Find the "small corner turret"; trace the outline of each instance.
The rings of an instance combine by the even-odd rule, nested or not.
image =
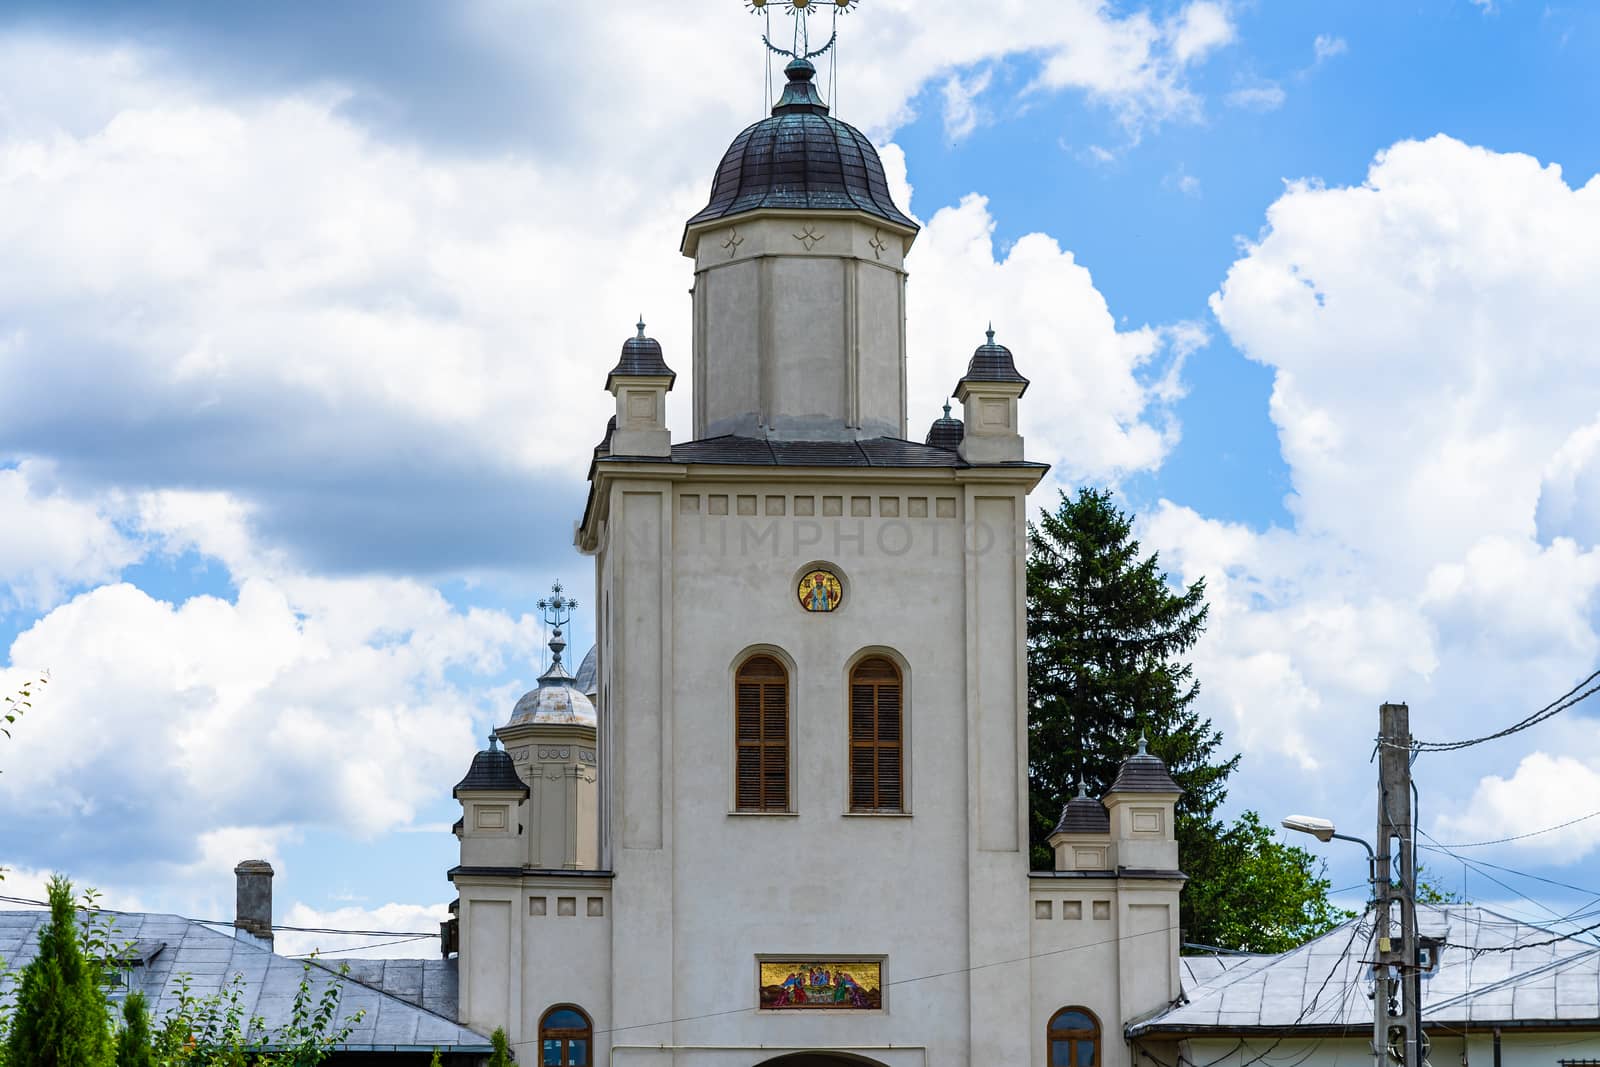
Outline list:
[[[461,867],[520,868],[523,864],[522,826],[520,820],[520,809],[530,795],[529,787],[519,775],[510,754],[501,749],[497,738],[491,733],[488,748],[477,752],[466,775],[453,789],[453,795],[463,806],[460,859]]]
[[[1029,380],[1017,372],[1011,351],[996,342],[992,323],[987,332],[987,341],[975,350],[964,376],[956,385],[955,398],[964,405],[964,435],[959,448],[962,458],[975,465],[1023,461],[1024,455],[1018,420],[1018,401],[1029,385]]]
[[[1140,736],[1137,752],[1123,763],[1103,802],[1109,814],[1115,864],[1120,869],[1175,873],[1179,868],[1178,848],[1175,836],[1175,804],[1183,792],[1162,760],[1148,751],[1146,738]]]
[[[671,432],[666,425],[665,396],[674,386],[676,375],[666,363],[659,342],[646,336],[644,323],[641,316],[636,335],[624,342],[618,363],[608,374],[606,388],[616,399],[614,427],[608,430],[606,448],[612,456],[671,458]]]
[[[1060,871],[1107,871],[1109,864],[1110,815],[1100,800],[1088,796],[1086,782],[1080,778],[1076,795],[1064,806],[1060,820],[1047,841],[1055,853],[1055,870]]]

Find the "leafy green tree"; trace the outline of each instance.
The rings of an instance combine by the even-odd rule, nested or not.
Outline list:
[[[272,1035],[272,1043],[279,1051],[272,1061],[274,1067],[314,1067],[326,1060],[336,1047],[344,1043],[365,1014],[363,1010],[340,1021],[337,1016],[342,986],[337,982],[327,982],[318,994],[313,981],[315,960],[306,960],[293,1004],[290,1024]],[[338,972],[341,977],[349,972],[348,965],[341,965]]]
[[[80,940],[71,882],[58,875],[49,882],[48,895],[52,916],[39,935],[38,953],[21,974],[14,1017],[8,1032],[6,1067],[109,1067],[113,1062],[113,1049],[107,1004],[100,986],[102,970],[84,953]]]
[[[141,993],[134,992],[129,994],[123,1005],[124,1026],[117,1036],[116,1043],[115,1067],[156,1067],[153,1051],[149,1017],[144,997]]]
[[[1325,864],[1307,850],[1281,842],[1254,811],[1247,811],[1217,840],[1211,856],[1226,872],[1226,876],[1193,881],[1183,890],[1198,925],[1185,929],[1189,941],[1252,952],[1277,953],[1287,951],[1354,917],[1354,913],[1335,908],[1326,898],[1331,884],[1325,875]]]
[[[244,1008],[244,975],[236,974],[218,992],[204,996],[193,996],[188,975],[179,976],[175,1008],[163,1018],[153,1041],[157,1063],[170,1067],[317,1067],[344,1043],[366,1013],[359,1011],[342,1019],[338,1018],[339,983],[327,982],[319,991],[314,980],[321,965],[311,960],[305,961],[291,1010],[291,1021],[278,1031],[268,1032],[264,1018],[247,1015]],[[349,968],[342,966],[339,973],[346,974]]]
[[[508,1036],[503,1028],[496,1028],[491,1035],[492,1054],[488,1062],[488,1067],[512,1067],[513,1061],[509,1049]]]
[[[1471,903],[1463,894],[1447,887],[1443,881],[1432,877],[1424,866],[1418,865],[1416,872],[1416,899],[1418,903],[1437,905],[1458,905]]]

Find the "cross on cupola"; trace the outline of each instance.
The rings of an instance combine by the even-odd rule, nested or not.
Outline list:
[[[565,597],[564,588],[559,580],[553,584],[550,596],[538,600],[536,606],[540,609],[545,623],[552,627],[552,636],[549,645],[553,658],[548,674],[564,673],[561,661],[562,653],[567,646],[562,628],[570,623],[574,611],[578,606],[577,599]]]
[[[745,0],[746,6],[752,13],[763,16],[766,21],[766,30],[762,40],[773,53],[797,60],[810,60],[825,54],[836,45],[838,34],[838,16],[848,13],[856,7],[860,0]],[[829,39],[819,48],[812,50],[810,46],[810,19],[818,10],[831,10],[833,22]],[[791,48],[781,48],[772,43],[772,13],[775,9],[793,19]]]

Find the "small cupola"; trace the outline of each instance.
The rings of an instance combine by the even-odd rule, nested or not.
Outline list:
[[[951,405],[947,402],[943,408],[943,416],[932,423],[925,440],[928,445],[952,451],[958,450],[964,437],[964,428],[962,420],[951,417]]]
[[[995,332],[992,325],[987,330],[987,341],[973,352],[965,375],[956,385],[955,398],[964,405],[963,438],[960,448],[961,456],[972,464],[1014,462],[1023,460],[1023,444],[1018,421],[1018,401],[1029,385],[1029,380],[1017,371],[1011,350],[995,341]]]
[[[1086,833],[1103,834],[1109,832],[1109,814],[1101,801],[1088,795],[1086,782],[1080,778],[1077,794],[1063,807],[1062,815],[1054,832],[1059,833]]]
[[[1086,782],[1080,778],[1077,793],[1063,808],[1060,820],[1047,841],[1055,852],[1055,869],[1059,871],[1103,871],[1107,869],[1110,828],[1110,814],[1100,800],[1088,796]]]
[[[466,776],[453,788],[453,796],[460,800],[463,794],[512,792],[526,798],[529,793],[529,788],[518,774],[510,754],[501,748],[497,737],[491,734],[489,738],[489,747],[476,753]]]
[[[1149,752],[1147,738],[1140,736],[1137,752],[1124,761],[1108,793],[1148,793],[1181,795],[1183,791],[1172,777],[1164,761]]]
[[[576,600],[566,597],[561,582],[556,582],[550,595],[537,603],[553,630],[548,646],[551,652],[551,664],[538,679],[537,687],[523,695],[516,704],[509,720],[501,729],[526,725],[578,725],[593,728],[597,725],[596,711],[592,701],[563,664],[563,655],[567,647],[563,627],[570,622],[572,611],[578,607]]]
[[[1175,805],[1183,792],[1162,760],[1149,752],[1146,738],[1141,735],[1136,753],[1124,761],[1115,780],[1103,799],[1108,811],[1116,866],[1127,869],[1166,872],[1177,872],[1179,859],[1175,833]]]
[[[616,399],[615,426],[609,429],[604,447],[611,456],[671,458],[671,435],[665,420],[666,393],[674,387],[676,374],[665,362],[660,342],[646,335],[642,316],[635,335],[624,342],[618,363],[608,374],[606,388]]]

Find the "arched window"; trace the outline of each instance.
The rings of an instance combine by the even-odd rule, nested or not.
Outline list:
[[[902,711],[903,685],[900,671],[893,662],[881,655],[863,659],[850,674],[850,810],[854,812],[897,812],[903,810],[903,732]]]
[[[548,1010],[540,1021],[541,1064],[559,1067],[589,1067],[592,1063],[592,1026],[587,1016],[579,1008],[569,1005],[558,1005]]]
[[[1048,1032],[1048,1054],[1047,1067],[1099,1067],[1099,1025],[1093,1014],[1080,1007],[1067,1007],[1057,1012],[1050,1021]]]
[[[738,811],[786,811],[789,807],[789,748],[788,673],[783,664],[771,655],[758,654],[746,659],[736,671],[735,739],[736,743],[735,806]]]

